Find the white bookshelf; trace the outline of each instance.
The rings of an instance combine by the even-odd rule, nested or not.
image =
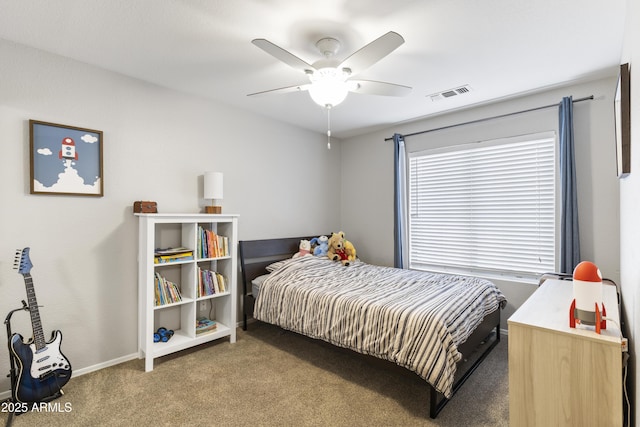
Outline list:
[[[139,358],[145,358],[145,371],[152,371],[154,359],[194,346],[222,338],[229,337],[231,343],[236,342],[236,317],[237,231],[238,215],[226,214],[135,214],[139,219],[138,285],[139,313],[138,338]],[[212,231],[217,235],[226,237],[228,241],[228,254],[223,256],[205,257],[198,253],[200,227]],[[182,299],[177,302],[160,305],[155,304],[155,273],[157,273],[179,286]],[[226,291],[203,296],[199,291],[198,268],[218,272],[225,278]],[[193,259],[159,264],[154,263],[155,248],[184,247],[193,251]],[[205,317],[215,321],[217,325],[215,330],[198,334],[196,330],[197,318]],[[161,326],[174,331],[174,335],[166,342],[154,342],[153,335]]]

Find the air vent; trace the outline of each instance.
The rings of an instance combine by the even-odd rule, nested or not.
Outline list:
[[[434,102],[440,100],[453,97],[459,95],[467,93],[471,91],[471,87],[469,85],[465,85],[456,88],[436,93],[427,96]]]

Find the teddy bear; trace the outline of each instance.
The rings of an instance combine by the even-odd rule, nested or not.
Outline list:
[[[312,251],[313,255],[318,256],[327,256],[328,248],[328,240],[329,240],[327,236],[322,235],[318,237],[311,240]]]
[[[304,239],[300,241],[299,250],[299,252],[293,255],[293,259],[294,258],[305,256],[309,256],[312,255],[311,252],[311,244],[309,240]]]
[[[334,261],[340,261],[345,266],[349,266],[355,258],[356,253],[353,245],[344,238],[344,232],[340,231],[340,232],[332,234],[328,242],[329,249],[327,254],[329,258]],[[347,246],[349,249],[347,252]]]
[[[345,251],[347,254],[348,259],[351,261],[355,261],[356,259],[356,250],[353,244],[348,240],[344,239],[344,243]]]

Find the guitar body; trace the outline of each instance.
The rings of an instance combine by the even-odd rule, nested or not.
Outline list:
[[[25,343],[22,336],[16,333],[12,335],[10,343],[11,351],[17,363],[17,378],[14,398],[19,402],[25,403],[46,401],[59,396],[61,389],[69,380],[72,372],[70,363],[59,349],[62,337],[61,332],[56,330],[52,334],[52,339],[38,351],[34,343]]]

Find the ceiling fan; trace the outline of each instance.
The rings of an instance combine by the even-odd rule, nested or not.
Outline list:
[[[334,57],[340,47],[340,43],[337,39],[330,37],[321,38],[315,45],[324,57],[310,64],[282,48],[265,39],[253,39],[252,43],[277,59],[297,70],[302,72],[309,78],[310,82],[306,84],[296,85],[249,94],[248,96],[301,91],[308,91],[312,99],[321,106],[330,109],[343,101],[349,92],[389,96],[404,96],[411,92],[411,87],[397,84],[368,80],[358,80],[352,78],[382,59],[404,43],[403,37],[395,32],[391,31],[366,45],[341,62]]]

